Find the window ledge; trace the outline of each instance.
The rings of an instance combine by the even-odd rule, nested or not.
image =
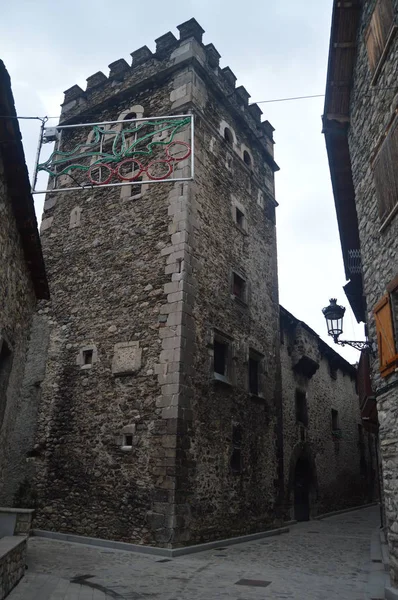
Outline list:
[[[372,77],[371,84],[373,86],[375,86],[382,69],[385,62],[392,42],[398,29],[398,26],[395,24],[393,24],[383,51]]]
[[[121,450],[125,452],[129,452],[133,450],[133,447],[131,446],[121,446]]]
[[[231,294],[231,298],[239,305],[244,308],[246,308],[248,307],[248,303],[245,301],[241,299],[237,296],[233,294]]]
[[[246,236],[248,236],[248,233],[246,229],[245,229],[235,222],[234,223],[234,224],[237,230],[242,234]]]
[[[265,401],[265,397],[261,394],[257,394],[250,392],[249,391],[249,395],[252,400],[263,401]]]
[[[225,376],[218,373],[214,372],[214,380],[215,382],[219,382],[229,386],[232,386],[232,382]]]
[[[80,366],[80,369],[84,370],[91,369],[93,366],[93,364],[84,364]]]

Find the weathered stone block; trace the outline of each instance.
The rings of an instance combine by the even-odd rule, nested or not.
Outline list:
[[[136,373],[141,368],[142,360],[142,349],[141,349],[138,341],[136,342],[121,342],[114,345],[114,354],[112,364],[112,375],[126,375]]]

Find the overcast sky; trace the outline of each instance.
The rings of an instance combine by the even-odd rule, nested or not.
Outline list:
[[[18,115],[59,116],[64,91],[76,83],[85,89],[85,78],[99,70],[108,73],[107,65],[122,57],[131,62],[130,52],[144,45],[155,51],[154,40],[170,30],[178,37],[176,26],[194,16],[205,30],[204,43],[213,43],[221,55],[221,67],[229,66],[238,78],[237,85],[244,85],[251,95],[251,102],[304,95],[323,94],[325,89],[332,0],[308,0],[304,5],[296,0],[247,0],[243,3],[235,0],[189,0],[174,3],[154,0],[149,4],[132,0],[84,0],[71,0],[67,3],[58,3],[53,0],[17,0],[3,4],[0,31],[0,55],[10,73]],[[357,325],[342,289],[345,279],[321,120],[324,98],[302,100],[262,104],[263,120],[268,119],[275,128],[275,158],[281,169],[276,175],[277,221],[280,300],[284,307],[309,325],[327,341],[326,326],[321,310],[334,296],[347,307],[344,335],[345,339],[363,339],[363,325]],[[38,121],[20,121],[29,171],[33,167],[40,125]],[[360,356],[353,349],[333,347],[352,363]],[[41,219],[43,196],[35,196],[38,219]]]

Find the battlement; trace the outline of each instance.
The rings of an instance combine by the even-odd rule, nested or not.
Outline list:
[[[220,68],[219,64],[221,56],[212,43],[204,45],[202,41],[204,30],[196,20],[193,18],[177,26],[179,39],[170,31],[155,40],[156,48],[154,53],[146,45],[131,53],[131,66],[123,57],[109,64],[109,77],[102,72],[98,72],[87,78],[86,90],[82,89],[76,84],[64,92],[65,96],[62,106],[62,121],[76,120],[77,116],[83,114],[111,97],[116,96],[145,81],[167,71],[171,72],[185,62],[197,60],[201,69],[213,85],[217,86],[227,100],[239,113],[239,117],[245,119],[248,129],[260,142],[264,149],[273,143],[272,126],[261,122],[262,109],[256,104],[249,104],[250,95],[243,86],[236,87],[236,77],[229,67]]]

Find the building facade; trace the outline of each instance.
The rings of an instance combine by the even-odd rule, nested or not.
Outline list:
[[[281,355],[285,493],[286,507],[292,519],[303,520],[337,510],[372,502],[378,497],[377,472],[375,436],[363,428],[357,390],[357,369],[332,349],[307,325],[296,318],[281,306]]]
[[[377,403],[385,521],[385,525],[390,554],[390,572],[392,585],[398,587],[398,443],[397,439],[398,419],[397,407],[398,395],[398,184],[398,101],[397,92],[398,52],[398,2],[394,0],[369,0],[347,4],[334,2],[324,120],[324,128],[344,260],[348,282],[344,288],[358,321],[364,321],[369,338],[377,350],[375,357],[369,355],[372,387],[362,382],[364,392],[363,413],[364,423],[370,420],[376,422],[375,407]]]
[[[179,26],[180,40],[170,32],[157,40],[154,54],[146,47],[132,53],[132,67],[122,59],[111,64],[109,79],[99,72],[89,78],[86,92],[75,86],[65,93],[61,124],[122,120],[131,115],[140,118],[193,113],[195,124],[195,181],[149,185],[144,174],[142,185],[47,194],[41,231],[52,302],[44,310],[50,327],[49,350],[35,447],[36,491],[38,498],[37,527],[138,543],[178,546],[271,527],[283,522],[283,487],[281,385],[279,355],[279,313],[276,250],[273,141],[271,124],[262,121],[258,105],[247,106],[249,96],[228,67],[220,69],[217,49],[202,43],[203,28],[193,19]],[[62,151],[85,141],[79,131],[63,135]]]
[[[0,61],[0,161],[0,386],[0,492],[2,505],[16,506],[21,502],[26,504],[30,475],[27,452],[33,445],[36,418],[39,399],[39,389],[37,385],[41,380],[40,366],[28,352],[29,341],[37,336],[38,319],[35,315],[38,299],[48,299],[48,291],[38,230],[18,122],[16,115],[9,76],[4,64]]]

